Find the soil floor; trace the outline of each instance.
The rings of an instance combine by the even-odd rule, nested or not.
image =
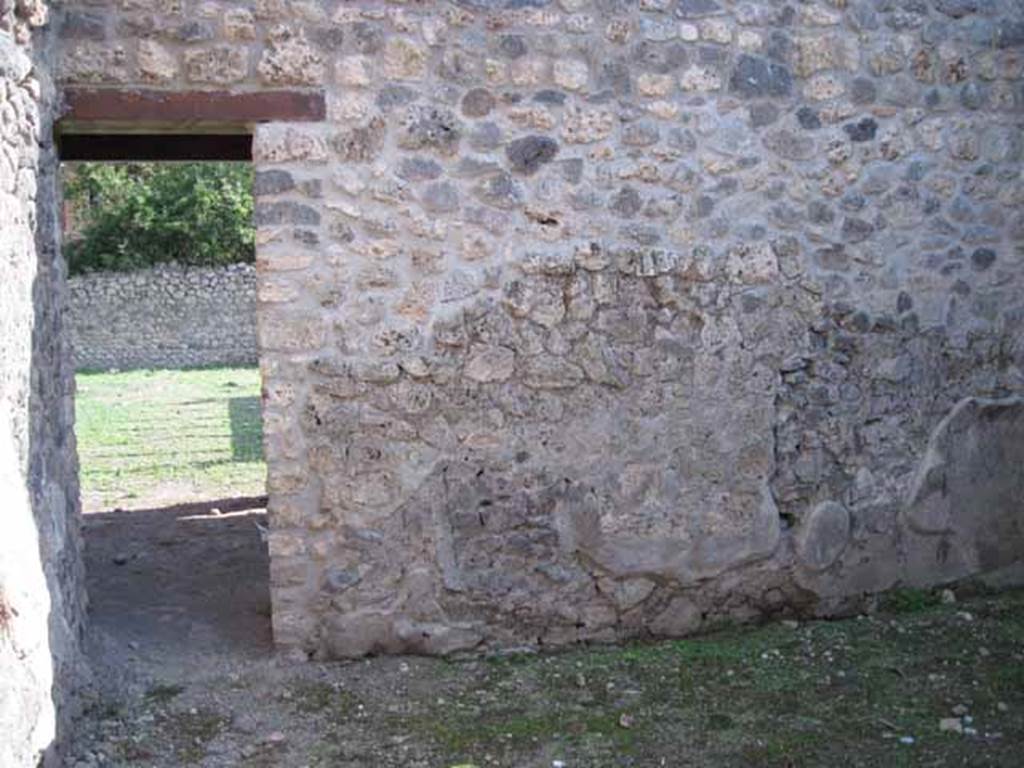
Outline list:
[[[69,767],[138,766],[405,768],[479,767],[556,768],[722,766],[1022,766],[1024,757],[1024,591],[991,594],[966,586],[948,593],[903,591],[884,598],[872,613],[842,621],[793,622],[728,629],[690,640],[472,659],[381,658],[347,663],[298,662],[275,654],[271,643],[266,550],[261,537],[261,498],[86,515],[85,531],[95,685],[78,728]]]

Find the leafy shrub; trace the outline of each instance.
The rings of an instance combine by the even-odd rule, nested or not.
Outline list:
[[[165,262],[209,266],[254,260],[252,172],[250,164],[220,162],[216,163],[84,163],[76,165],[68,176],[63,193],[79,226],[77,236],[70,237],[65,249],[71,274],[94,270],[134,270]]]

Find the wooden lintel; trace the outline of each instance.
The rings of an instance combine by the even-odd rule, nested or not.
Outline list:
[[[149,89],[82,88],[64,88],[62,114],[57,126],[61,133],[95,132],[95,126],[102,125],[104,133],[112,132],[111,126],[125,133],[160,130],[165,133],[202,131],[204,125],[236,127],[231,132],[263,122],[322,121],[327,114],[323,91],[268,90],[245,92],[217,91],[166,91]]]

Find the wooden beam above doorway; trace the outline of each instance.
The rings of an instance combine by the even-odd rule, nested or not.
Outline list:
[[[172,160],[251,160],[251,139],[255,125],[266,122],[299,122],[322,121],[327,116],[323,92],[275,90],[241,92],[219,91],[164,91],[152,89],[66,88],[63,93],[63,107],[55,129],[61,160],[149,161]]]

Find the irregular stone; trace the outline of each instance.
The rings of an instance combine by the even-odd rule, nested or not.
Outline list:
[[[795,73],[801,77],[808,77],[820,71],[833,69],[838,70],[851,70],[856,67],[859,51],[855,41],[829,34],[811,36],[803,36],[793,40],[793,61]]]
[[[792,76],[784,66],[746,54],[741,54],[730,79],[730,92],[749,98],[774,97],[787,97],[792,89]]]
[[[388,85],[380,89],[377,94],[376,101],[377,106],[384,111],[389,111],[395,107],[404,106],[413,102],[419,98],[419,93],[408,86],[400,85]]]
[[[778,276],[778,260],[773,248],[767,243],[757,243],[737,246],[730,250],[726,259],[726,273],[731,282],[751,284],[772,282]]]
[[[504,35],[499,39],[498,48],[502,55],[510,59],[516,59],[520,58],[526,54],[528,49],[524,39],[521,35]]]
[[[323,82],[325,68],[323,59],[319,52],[309,44],[303,33],[282,32],[271,36],[270,45],[265,49],[258,65],[257,70],[263,82],[270,85],[316,85]]]
[[[638,122],[632,123],[624,126],[622,130],[622,141],[625,145],[640,147],[650,146],[657,143],[660,138],[660,131],[656,123],[652,121],[643,120]]]
[[[996,48],[1000,49],[1015,48],[1024,46],[1024,20],[1008,19],[1002,19],[997,27],[993,36],[993,41]]]
[[[720,4],[715,0],[678,0],[674,11],[675,17],[688,19],[704,17],[719,14],[724,12]]]
[[[960,102],[966,109],[973,110],[981,109],[985,105],[986,95],[985,89],[979,84],[975,82],[964,84],[960,92]]]
[[[650,628],[652,633],[658,637],[683,637],[695,633],[700,627],[702,623],[702,612],[689,598],[677,597],[672,599],[668,605],[651,623]]]
[[[251,11],[243,8],[233,8],[224,12],[223,25],[225,36],[231,41],[250,41],[255,39],[256,33],[255,20]]]
[[[818,249],[814,252],[813,257],[814,261],[820,268],[831,271],[849,271],[851,258],[844,246],[836,244],[825,248]]]
[[[338,61],[335,70],[337,80],[339,84],[351,87],[367,87],[373,82],[372,61],[370,57],[362,55],[342,56]]]
[[[414,181],[433,180],[439,178],[443,172],[442,166],[432,159],[419,157],[407,157],[402,160],[395,174],[406,181]]]
[[[643,602],[654,590],[656,585],[649,580],[642,579],[629,579],[612,582],[610,591],[618,609],[622,611],[630,610]],[[604,586],[601,591],[605,591]]]
[[[812,158],[816,152],[816,145],[814,140],[810,135],[797,133],[780,128],[765,135],[763,142],[766,147],[780,156],[792,160],[806,160]]]
[[[495,105],[496,101],[492,93],[486,89],[480,88],[475,88],[466,93],[462,100],[462,114],[468,117],[481,117],[485,116],[491,112]]]
[[[568,143],[594,143],[610,136],[615,125],[615,117],[612,112],[605,110],[599,110],[571,108],[564,117],[562,132],[563,139]]]
[[[184,73],[188,81],[198,83],[227,84],[243,80],[248,75],[248,57],[246,48],[228,46],[216,46],[211,48],[187,50],[184,55]]]
[[[538,103],[556,106],[560,106],[564,104],[567,98],[564,92],[551,89],[544,89],[534,94],[533,101]]]
[[[137,51],[137,63],[141,80],[158,83],[170,81],[178,75],[178,62],[174,54],[161,44],[150,40],[140,40]]]
[[[271,226],[285,224],[311,226],[320,225],[320,214],[312,207],[291,201],[281,201],[270,203],[258,203],[255,208],[254,219],[255,226]]]
[[[512,141],[506,148],[506,156],[514,171],[526,175],[532,175],[542,166],[552,161],[559,151],[558,143],[549,137],[538,135],[531,135]]]
[[[265,124],[258,127],[253,144],[254,159],[261,162],[274,164],[297,161],[304,161],[312,163],[325,163],[328,156],[327,145],[320,136],[308,130],[277,124]]]
[[[721,75],[714,69],[699,65],[693,65],[684,72],[680,79],[680,86],[682,90],[689,92],[706,92],[719,90],[722,86]]]
[[[843,129],[847,134],[852,142],[864,142],[873,140],[876,135],[878,126],[876,121],[872,118],[866,117],[855,123],[849,123],[843,126]]]
[[[420,46],[409,40],[397,37],[391,37],[386,41],[383,59],[383,67],[386,77],[393,80],[421,80],[426,72],[426,53]]]
[[[818,113],[810,107],[804,106],[797,111],[797,119],[801,127],[807,130],[816,130],[821,128],[822,124]]]
[[[514,369],[515,353],[512,349],[502,346],[476,346],[470,350],[469,356],[464,371],[466,378],[479,383],[486,383],[506,381],[511,377]]]
[[[609,209],[619,216],[625,218],[632,218],[639,212],[642,206],[642,201],[638,191],[631,187],[622,187],[612,198],[609,204]]]
[[[99,13],[76,10],[68,10],[63,17],[59,33],[61,38],[68,39],[80,39],[103,40],[106,35],[105,15]]]
[[[503,172],[488,177],[474,188],[475,195],[483,202],[494,207],[507,210],[522,205],[525,198],[523,190],[510,174]]]
[[[421,203],[426,211],[433,213],[449,213],[459,209],[459,199],[457,188],[449,182],[436,182],[427,186],[421,198]]]
[[[851,81],[850,88],[850,98],[853,103],[858,105],[871,104],[876,100],[877,94],[877,89],[874,82],[867,78],[855,78]]]
[[[935,0],[934,4],[937,10],[953,18],[960,18],[975,13],[979,10],[979,0]]]
[[[573,59],[559,59],[553,65],[553,79],[556,85],[569,91],[577,91],[583,89],[589,81],[589,69],[585,62]]]
[[[851,243],[859,243],[871,237],[875,231],[874,225],[867,221],[856,217],[846,217],[843,221],[841,232],[844,241]]]
[[[995,251],[987,248],[978,248],[971,253],[971,261],[973,268],[977,271],[984,271],[990,268],[995,262],[997,257]]]
[[[751,105],[749,109],[750,120],[752,127],[759,128],[773,124],[778,121],[780,114],[778,107],[774,104],[770,102],[758,102]]]
[[[453,113],[446,108],[432,105],[412,105],[407,110],[401,122],[397,140],[399,146],[405,149],[431,149],[443,155],[452,155],[457,151],[462,132],[461,125]]]
[[[339,594],[358,584],[362,580],[357,570],[332,567],[327,570],[324,577],[324,590],[333,594]]]
[[[526,359],[522,367],[523,383],[528,387],[538,389],[562,389],[574,387],[580,383],[584,378],[582,370],[576,365],[556,356],[544,354]]]
[[[382,150],[386,131],[386,125],[383,119],[376,116],[365,125],[340,132],[331,137],[330,144],[342,162],[357,163],[365,163],[374,160]]]
[[[215,37],[214,31],[210,25],[197,21],[188,21],[176,27],[169,36],[171,39],[186,43],[192,43],[210,41]]]
[[[295,189],[295,181],[289,172],[281,170],[263,170],[255,172],[253,186],[253,192],[256,197],[277,194]]]

